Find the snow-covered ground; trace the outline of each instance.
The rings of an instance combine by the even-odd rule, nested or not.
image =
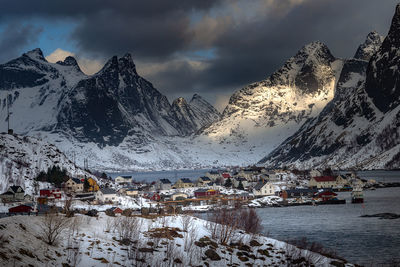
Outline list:
[[[32,195],[34,178],[42,171],[47,171],[48,168],[54,166],[59,166],[61,169],[65,169],[70,176],[75,177],[82,177],[84,176],[96,178],[90,174],[78,167],[69,159],[54,145],[36,138],[5,134],[0,134],[0,193],[6,191],[10,185],[19,185],[25,190],[25,194]],[[45,183],[40,183],[41,188],[47,188],[49,185]]]
[[[77,216],[66,220],[71,220],[71,225],[62,231],[60,237],[55,245],[48,245],[42,240],[43,234],[42,225],[46,217],[38,216],[17,216],[0,219],[0,227],[2,231],[0,247],[0,263],[4,266],[21,265],[44,266],[59,266],[65,263],[77,266],[194,266],[206,264],[210,266],[227,266],[234,263],[238,266],[245,266],[249,264],[256,266],[287,266],[287,256],[309,259],[319,266],[329,266],[333,260],[305,250],[300,250],[282,242],[262,236],[247,234],[236,230],[233,241],[242,243],[244,245],[224,245],[204,237],[211,236],[207,221],[196,218],[181,216],[170,216],[151,219],[139,218],[129,220],[124,217],[109,217],[101,213],[99,217]],[[123,232],[124,227],[119,227],[120,222],[131,222],[130,226],[134,226],[128,234],[133,242],[120,243],[121,237],[126,236]],[[187,231],[183,230],[187,222],[189,222]],[[349,263],[345,266],[354,266]],[[166,226],[170,231],[166,232]]]

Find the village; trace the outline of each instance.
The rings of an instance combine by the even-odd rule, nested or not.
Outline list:
[[[44,214],[52,207],[57,207],[62,210],[92,214],[102,211],[112,215],[128,210],[129,213],[136,212],[143,214],[155,213],[160,214],[167,214],[205,212],[223,207],[228,208],[251,207],[275,207],[299,205],[344,204],[345,200],[337,199],[336,191],[350,191],[356,188],[362,189],[367,188],[373,189],[385,186],[373,180],[364,180],[358,177],[354,172],[336,175],[330,170],[321,171],[317,170],[305,171],[269,170],[262,167],[251,167],[208,171],[205,175],[197,179],[181,178],[174,183],[165,178],[152,182],[138,182],[131,176],[118,176],[113,179],[109,177],[92,177],[66,178],[58,185],[40,182],[35,183],[34,195],[25,194],[23,187],[16,185],[10,186],[7,191],[0,195],[1,202],[0,211],[3,216],[19,214]]]

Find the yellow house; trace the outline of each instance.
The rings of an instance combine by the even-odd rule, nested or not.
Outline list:
[[[88,191],[91,192],[97,192],[99,189],[99,187],[95,179],[92,178],[90,177],[87,179],[90,186],[89,187]]]
[[[309,182],[309,187],[324,188],[337,188],[338,184],[337,183],[336,177],[332,176],[321,176],[317,177],[312,177]]]
[[[173,187],[176,188],[184,188],[193,187],[193,184],[191,180],[187,178],[182,178],[180,179],[175,183]]]

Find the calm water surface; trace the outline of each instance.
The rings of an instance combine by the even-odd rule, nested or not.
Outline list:
[[[343,257],[350,262],[361,264],[368,266],[378,266],[384,263],[387,263],[394,259],[400,260],[400,219],[391,220],[375,218],[361,218],[360,215],[381,213],[386,212],[400,214],[400,188],[386,188],[373,191],[365,191],[365,204],[350,204],[350,192],[339,193],[339,198],[345,198],[348,204],[342,205],[308,206],[303,206],[280,208],[268,208],[256,209],[262,220],[263,230],[266,235],[281,240],[299,239],[305,237],[310,241],[315,241],[320,243],[324,246],[336,250],[339,256]]]

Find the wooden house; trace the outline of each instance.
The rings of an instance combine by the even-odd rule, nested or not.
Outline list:
[[[257,183],[253,190],[253,194],[256,196],[265,196],[274,195],[275,193],[274,185],[272,183],[260,181],[260,182]]]
[[[182,178],[180,179],[175,183],[173,187],[176,188],[186,188],[193,187],[193,183],[190,179],[186,178]]]
[[[316,177],[312,177],[309,182],[309,187],[320,188],[337,188],[338,186],[337,180],[335,176],[318,176]]]
[[[207,197],[214,196],[219,194],[219,192],[218,190],[210,189],[201,189],[203,188],[199,189],[195,191],[194,192],[194,196],[197,198],[202,198]]]
[[[80,179],[76,178],[70,178],[64,185],[65,189],[71,192],[83,192],[84,188],[84,184],[83,183]]]
[[[132,183],[132,176],[117,176],[114,181],[118,184],[128,184]]]
[[[95,198],[97,202],[102,203],[116,202],[118,200],[116,191],[110,188],[102,188],[95,193]]]
[[[40,192],[40,197],[46,197],[50,200],[61,199],[62,192],[61,191],[59,188],[54,188],[50,189],[41,189]]]
[[[199,177],[197,181],[197,185],[200,186],[207,186],[209,185],[214,181],[210,180],[212,179],[206,176],[202,176],[204,177]]]
[[[172,184],[170,180],[168,179],[162,179],[158,180],[155,184],[155,189],[158,190],[170,190],[172,188]]]
[[[13,185],[15,186],[10,186],[8,190],[2,194],[1,193],[0,198],[4,201],[2,202],[11,201],[23,201],[24,199],[25,192],[21,186],[17,186]]]

